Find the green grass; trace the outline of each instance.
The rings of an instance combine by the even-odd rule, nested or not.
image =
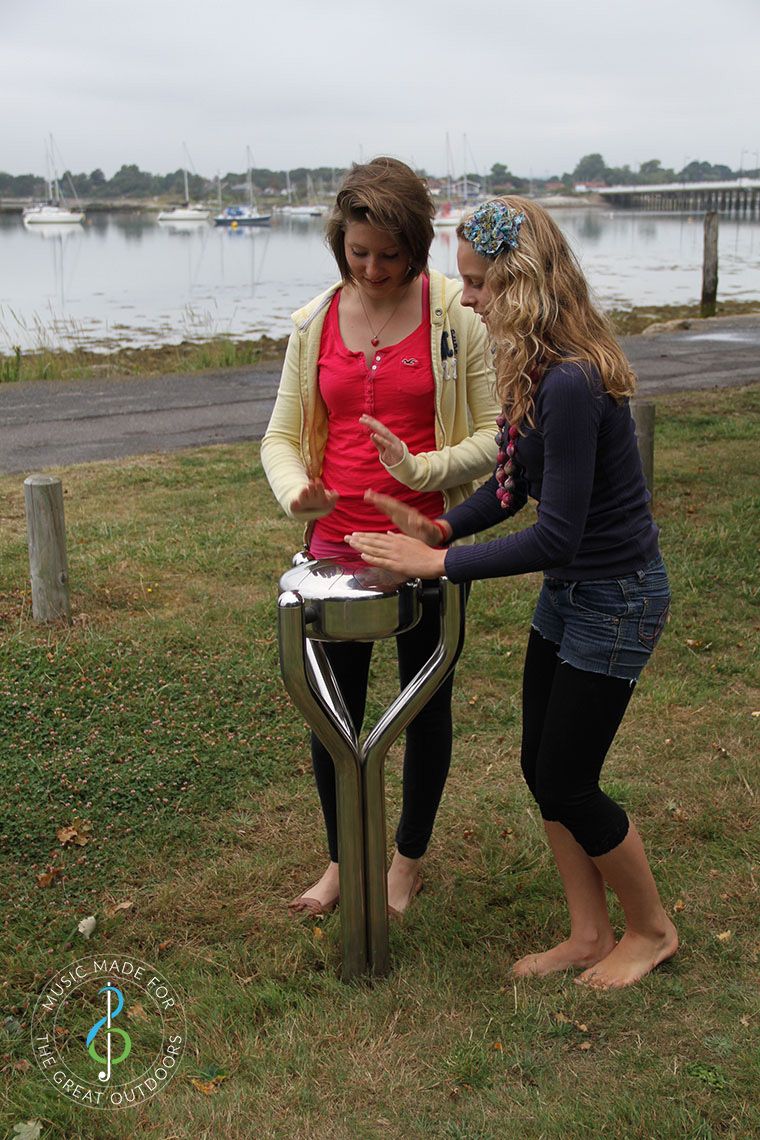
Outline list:
[[[518,775],[520,663],[538,577],[476,584],[469,607],[467,641],[455,688],[455,751],[450,778],[425,870],[426,889],[392,938],[393,974],[377,984],[339,982],[339,913],[318,924],[289,921],[283,905],[311,880],[325,859],[304,727],[279,681],[274,608],[276,580],[299,541],[299,528],[280,516],[263,478],[256,445],[240,445],[72,468],[60,473],[64,481],[74,619],[71,626],[39,627],[30,619],[21,477],[0,478],[0,879],[3,883],[0,940],[0,1135],[11,1135],[15,1122],[39,1120],[44,1138],[405,1138],[744,1138],[758,1133],[757,725],[757,483],[760,387],[658,399],[655,506],[674,589],[673,615],[606,764],[606,785],[634,815],[683,943],[679,957],[634,988],[615,994],[590,993],[563,976],[513,984],[513,959],[564,936],[565,918],[538,816]],[[34,1065],[29,1036],[30,1011],[49,973],[88,951],[132,954],[156,965],[182,993],[189,1026],[189,1048],[179,1075],[163,1093],[125,1115],[76,1107],[56,1094]],[[368,717],[375,717],[393,692],[394,657],[388,644],[377,647]],[[398,810],[400,753],[395,746],[388,761],[389,831]],[[63,847],[55,832],[76,819],[90,822],[89,843]],[[79,920],[92,913],[99,923],[89,944],[75,932]],[[211,1096],[191,1082],[226,1076]],[[49,888],[38,887],[37,876],[60,869]]]
[[[0,383],[27,380],[70,381],[130,376],[156,376],[169,373],[241,368],[265,364],[281,365],[288,338],[275,339],[265,336],[252,340],[241,340],[225,335],[210,335],[202,341],[184,341],[180,344],[141,348],[117,348],[107,353],[87,351],[84,347],[69,351],[50,348],[49,334],[39,317],[33,326],[36,348],[22,351],[17,345],[10,353],[0,353]],[[638,334],[655,323],[679,320],[700,320],[699,305],[654,305],[613,309],[608,314],[619,336]],[[716,316],[760,314],[760,301],[727,301],[718,302]],[[7,342],[12,342],[13,331],[1,328]],[[79,330],[72,324],[69,335],[75,340]]]
[[[182,342],[178,344],[141,348],[116,348],[108,353],[91,351],[84,348],[65,350],[50,347],[45,327],[38,323],[34,330],[38,346],[24,351],[16,345],[10,354],[0,354],[0,382],[48,380],[53,381],[71,381],[133,376],[155,376],[178,372],[193,372],[246,367],[270,363],[279,365],[284,355],[286,340],[264,336],[254,340],[241,340],[225,335],[213,335],[203,340]],[[71,336],[75,338],[78,331],[72,325]],[[6,331],[6,340],[13,335]]]

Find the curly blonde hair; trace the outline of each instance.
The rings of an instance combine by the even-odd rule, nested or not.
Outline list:
[[[497,379],[497,390],[509,423],[518,425],[525,421],[532,426],[536,390],[547,369],[558,362],[574,362],[595,368],[606,391],[619,401],[633,394],[636,378],[616,339],[608,320],[594,307],[584,275],[562,232],[546,210],[527,199],[504,197],[495,200],[524,215],[516,249],[505,248],[495,256],[487,258],[489,264],[484,279],[491,295],[486,315]],[[466,240],[464,229],[467,218],[456,227],[459,239]]]

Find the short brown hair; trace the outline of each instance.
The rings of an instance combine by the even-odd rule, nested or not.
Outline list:
[[[427,268],[429,250],[434,236],[432,220],[436,210],[425,182],[406,164],[394,158],[381,156],[365,164],[354,164],[344,179],[327,223],[326,240],[332,251],[344,282],[348,282],[353,278],[345,255],[344,236],[346,227],[353,222],[365,222],[382,231],[392,234],[404,248],[410,259],[409,274],[416,277]]]

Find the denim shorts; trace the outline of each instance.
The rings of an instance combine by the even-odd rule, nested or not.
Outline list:
[[[618,578],[571,581],[546,576],[531,624],[542,637],[558,645],[560,660],[582,670],[601,673],[635,682],[659,639],[668,616],[671,595],[665,565],[659,555],[643,569]]]

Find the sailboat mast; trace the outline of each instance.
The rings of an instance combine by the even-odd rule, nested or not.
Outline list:
[[[252,209],[254,204],[253,199],[253,186],[252,179],[251,156],[250,147],[247,145],[246,150],[247,176],[247,184],[249,205]]]

